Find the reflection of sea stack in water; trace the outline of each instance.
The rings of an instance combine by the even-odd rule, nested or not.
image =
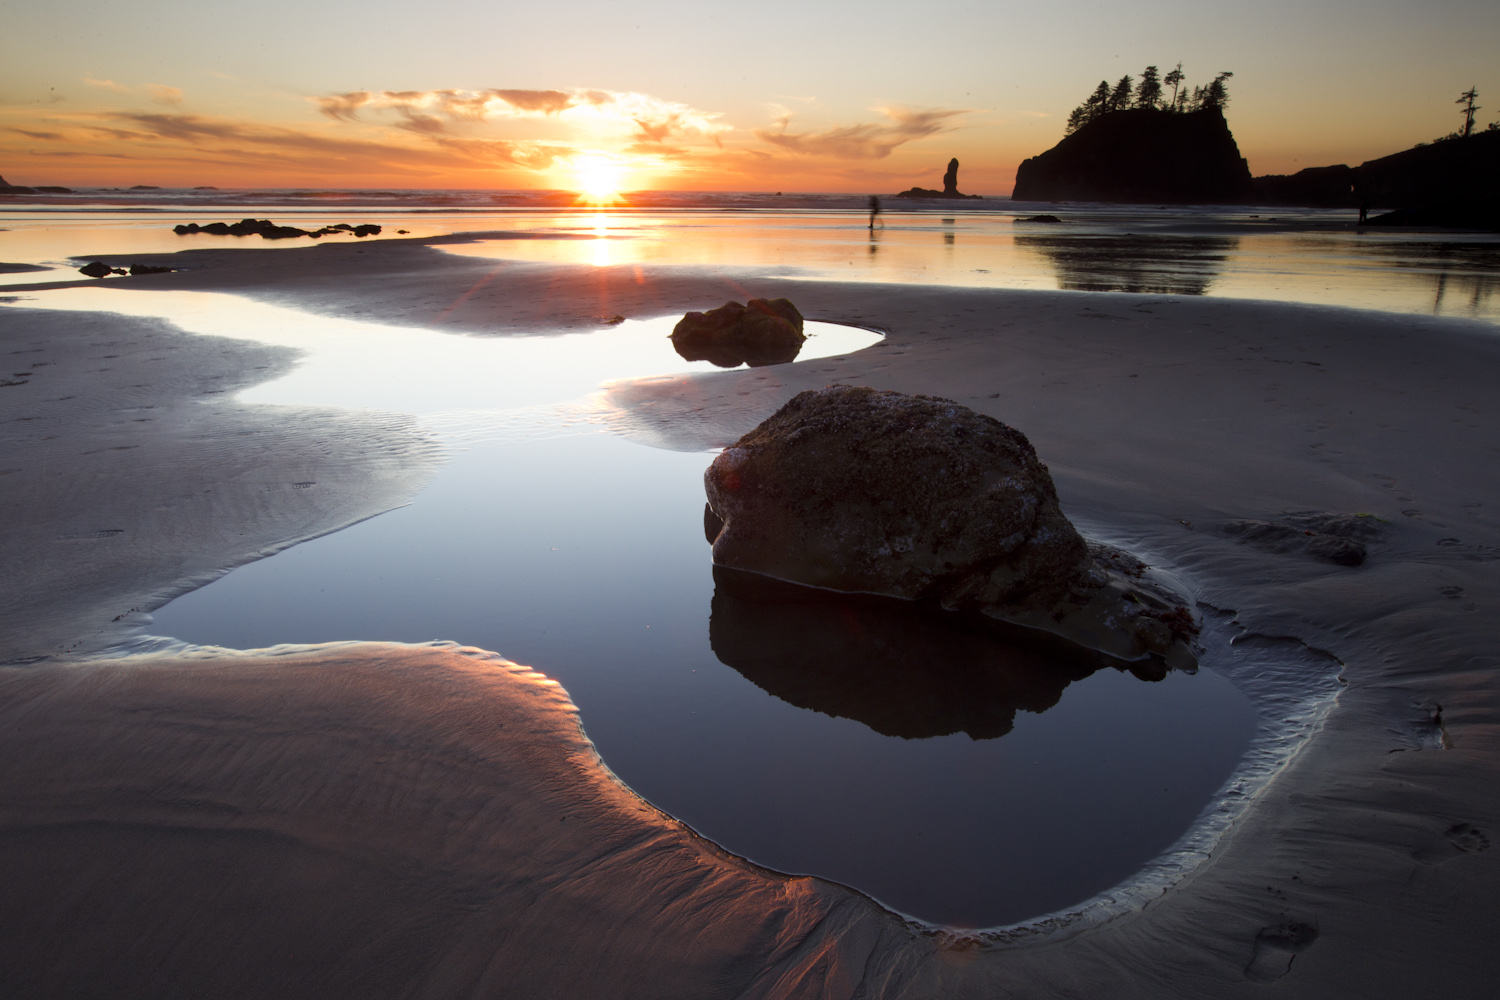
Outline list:
[[[1056,270],[1059,287],[1068,290],[1194,295],[1205,294],[1239,244],[1237,237],[1151,235],[1089,236],[1018,233],[1014,238],[1015,246],[1040,252]]]
[[[998,620],[1058,635],[1076,644],[1127,660],[1165,654],[1173,664],[1193,661],[1188,643],[1197,630],[1185,598],[1148,579],[1144,565],[1123,552],[1085,542],[1062,513],[1051,478],[1024,434],[952,401],[871,389],[836,386],[802,393],[716,458],[705,474],[708,531],[716,564],[810,587],[939,602],[949,610],[972,609]]]
[[[705,360],[720,367],[730,368],[745,364],[756,367],[790,362],[796,358],[805,339],[802,315],[788,299],[752,299],[746,304],[731,302],[707,312],[689,312],[679,321],[670,337],[677,352],[687,361]]]
[[[709,627],[711,645],[717,657],[762,689],[788,703],[836,717],[853,719],[884,735],[918,740],[963,732],[975,739],[998,738],[1010,732],[1018,709],[1040,714],[1057,703],[1065,687],[1101,666],[1100,659],[1064,658],[1005,639],[973,618],[954,622],[954,616],[932,606],[886,598],[814,592],[811,596],[787,584],[768,594],[745,574],[715,566],[715,589]]]
[[[915,187],[894,196],[898,198],[938,199],[980,199],[981,195],[966,195],[959,192],[957,186],[957,174],[960,162],[955,158],[950,160],[947,170],[943,176],[944,187],[942,191],[938,191],[919,187]]]

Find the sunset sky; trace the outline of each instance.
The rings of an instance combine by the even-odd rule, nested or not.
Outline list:
[[[917,183],[937,187],[949,156],[961,159],[964,191],[1008,195],[1018,162],[1055,144],[1068,113],[1101,79],[1182,62],[1190,86],[1232,70],[1230,124],[1256,175],[1374,158],[1459,128],[1458,93],[1477,85],[1481,128],[1500,116],[1500,5],[1490,0],[1277,0],[1229,5],[1185,2],[1037,4],[763,2],[721,5],[664,0],[555,0],[547,4],[283,0],[234,5],[183,0],[133,0],[129,3],[17,5],[9,10],[0,43],[0,175],[17,184],[261,187],[566,188],[612,182],[625,189],[891,192]]]

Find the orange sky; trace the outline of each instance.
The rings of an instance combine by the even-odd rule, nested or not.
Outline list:
[[[1067,114],[1099,81],[1184,59],[1190,85],[1234,69],[1228,119],[1256,174],[1380,156],[1444,134],[1461,123],[1452,99],[1478,85],[1482,104],[1500,109],[1500,7],[1442,0],[1416,11],[1398,3],[1268,0],[1251,13],[1160,1],[1130,8],[1085,3],[1050,11],[938,2],[919,15],[886,0],[844,9],[766,0],[753,11],[656,0],[628,6],[608,0],[562,0],[546,10],[509,10],[462,0],[434,0],[418,12],[380,0],[312,5],[273,0],[236,11],[179,0],[139,0],[129,14],[86,18],[42,4],[16,11],[0,41],[0,174],[13,183],[103,186],[562,188],[892,192],[916,184],[936,187],[949,157],[959,157],[964,191],[1008,195],[1018,162],[1055,144]]]

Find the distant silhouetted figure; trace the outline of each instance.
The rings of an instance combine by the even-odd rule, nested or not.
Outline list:
[[[955,158],[951,159],[943,178],[944,185],[943,192],[944,196],[949,197],[953,197],[958,196],[957,181],[957,174],[959,165],[959,161]]]
[[[875,221],[881,210],[879,197],[871,195],[869,199],[869,207],[870,213],[869,228],[872,232],[875,227]]]
[[[1359,224],[1364,225],[1367,221],[1368,213],[1370,206],[1368,200],[1363,200],[1360,205],[1359,210]]]

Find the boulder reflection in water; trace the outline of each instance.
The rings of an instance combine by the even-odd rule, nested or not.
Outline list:
[[[1040,253],[1056,271],[1060,289],[1068,290],[1162,294],[1203,295],[1219,275],[1229,256],[1238,249],[1239,239],[1231,237],[1181,236],[1124,236],[1016,235],[1016,246]]]
[[[686,361],[705,361],[722,368],[734,368],[745,364],[751,368],[793,362],[802,348],[802,343],[742,344],[705,344],[674,340],[673,345],[679,355]]]
[[[710,642],[716,656],[760,688],[792,705],[860,722],[882,735],[919,739],[964,732],[975,740],[1001,737],[1012,731],[1017,710],[1040,713],[1057,704],[1065,687],[1115,662],[1099,654],[1054,643],[1026,642],[1005,633],[994,623],[914,602],[806,588],[750,573],[714,566],[715,592],[711,607]],[[1142,679],[1160,680],[1166,672],[1158,659],[1128,666]]]

